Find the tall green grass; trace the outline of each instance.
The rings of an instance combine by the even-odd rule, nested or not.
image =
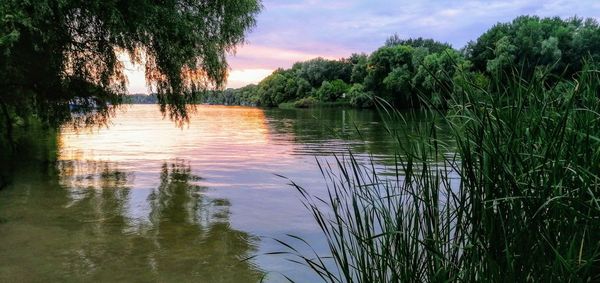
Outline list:
[[[453,98],[442,120],[425,125],[406,124],[405,130],[389,129],[389,133],[397,138],[397,161],[394,176],[380,175],[372,164],[362,164],[352,155],[337,158],[335,164],[322,163],[321,168],[329,186],[326,198],[314,197],[309,191],[293,183],[326,238],[330,254],[303,254],[290,243],[305,240],[295,237],[286,242],[294,261],[307,266],[327,282],[589,282],[600,281],[600,74],[597,70],[585,69],[572,80],[548,85],[549,79],[542,72],[532,81],[524,82],[517,75],[507,84],[483,88],[464,79],[455,81]],[[383,111],[388,120],[403,119],[402,115],[391,111]],[[450,139],[439,138],[442,125]]]

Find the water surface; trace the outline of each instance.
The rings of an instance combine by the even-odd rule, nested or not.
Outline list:
[[[377,113],[373,111],[333,109],[287,110],[244,107],[200,106],[187,125],[180,128],[164,117],[154,105],[135,105],[118,112],[108,127],[85,129],[62,128],[58,137],[58,165],[21,166],[15,169],[13,184],[0,192],[0,282],[65,281],[257,282],[264,278],[273,282],[282,281],[281,272],[301,282],[315,281],[314,276],[304,268],[285,261],[281,256],[261,256],[245,261],[250,256],[283,250],[271,237],[281,238],[288,234],[299,235],[314,243],[318,253],[327,254],[321,234],[299,201],[299,196],[280,175],[288,177],[317,195],[325,191],[324,182],[316,162],[332,162],[334,155],[341,156],[351,150],[364,160],[371,156],[379,164],[392,164],[393,146]]]

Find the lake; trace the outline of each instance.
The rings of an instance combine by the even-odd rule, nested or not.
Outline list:
[[[311,242],[318,253],[325,256],[328,252],[320,231],[302,204],[298,193],[282,175],[299,184],[315,195],[321,195],[327,190],[317,163],[335,162],[334,156],[347,156],[349,149],[365,162],[371,157],[381,170],[394,163],[394,147],[377,112],[368,110],[322,108],[310,109],[262,109],[250,107],[199,106],[188,123],[180,127],[162,116],[156,105],[132,105],[119,110],[108,127],[88,129],[62,128],[57,139],[58,163],[42,170],[24,165],[15,168],[13,184],[0,192],[0,282],[63,281],[136,281],[257,282],[264,278],[271,282],[282,282],[284,274],[300,282],[311,282],[317,278],[305,268],[285,260],[286,256],[264,254],[287,250],[272,238],[284,239],[286,234],[298,235]]]

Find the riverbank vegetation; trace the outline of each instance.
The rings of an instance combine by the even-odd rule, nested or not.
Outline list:
[[[388,134],[397,141],[395,174],[383,176],[376,165],[360,163],[352,154],[337,157],[336,163],[320,164],[329,192],[323,197],[291,181],[326,238],[330,254],[305,254],[298,246],[312,244],[294,235],[282,240],[290,260],[305,265],[327,282],[591,282],[600,280],[600,127],[600,72],[598,64],[598,41],[590,39],[600,35],[596,21],[548,19],[521,17],[508,24],[499,24],[459,53],[447,48],[441,53],[425,52],[418,66],[411,65],[419,49],[407,44],[385,46],[369,56],[362,88],[383,94],[377,107],[388,122],[406,121],[395,107],[417,107],[444,119],[426,124],[408,124],[404,127],[388,127]],[[441,140],[439,128],[443,126],[449,136]]]
[[[572,18],[568,19],[521,16],[509,23],[499,23],[458,51],[447,44],[421,38],[404,40],[396,36],[390,37],[384,46],[370,54],[354,54],[349,57],[338,60],[319,58],[297,63],[288,69],[279,69],[256,85],[207,93],[199,100],[213,104],[275,106],[283,104],[301,107],[333,102],[360,107],[374,107],[373,100],[375,96],[385,99],[396,108],[422,108],[423,98],[436,106],[445,108],[454,91],[452,81],[465,77],[483,88],[494,87],[490,82],[500,76],[507,75],[518,69],[521,78],[528,80],[532,79],[537,68],[549,69],[547,83],[553,84],[562,79],[568,79],[581,70],[583,59],[587,58],[597,62],[600,58],[600,27],[594,19]]]
[[[511,75],[496,77],[490,82],[495,86],[493,91],[482,88],[466,74],[458,74],[460,79],[449,80],[454,90],[442,122],[449,130],[451,143],[439,138],[440,121],[425,125],[409,124],[401,132],[389,126],[388,133],[397,139],[396,175],[381,175],[374,165],[360,163],[353,156],[337,158],[336,164],[320,164],[328,185],[328,196],[317,196],[292,182],[326,238],[330,254],[301,254],[294,246],[310,244],[294,236],[285,240],[292,261],[304,264],[327,282],[592,282],[600,279],[600,71],[592,64],[582,63],[581,70],[573,74],[573,79],[556,79],[551,68],[532,68],[531,81],[523,78],[528,75],[515,70]],[[383,105],[387,121],[405,121],[399,113]],[[437,113],[437,108],[428,106],[429,113]]]

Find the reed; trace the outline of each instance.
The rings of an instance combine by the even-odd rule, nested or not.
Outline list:
[[[337,157],[335,163],[321,163],[320,168],[327,181],[327,197],[318,197],[292,182],[326,238],[330,253],[326,255],[301,253],[293,245],[298,243],[311,244],[295,236],[281,242],[289,249],[290,260],[305,265],[327,282],[590,282],[600,280],[600,72],[587,67],[572,80],[549,84],[553,79],[540,72],[533,80],[525,82],[516,75],[506,83],[483,88],[465,78],[454,80],[454,94],[440,120],[423,124],[408,124],[400,129],[388,128],[389,134],[397,138],[397,160],[393,175],[382,175],[375,165],[360,163],[351,153],[344,157]],[[381,111],[388,121],[405,118],[384,106]],[[451,137],[439,138],[442,133]]]

